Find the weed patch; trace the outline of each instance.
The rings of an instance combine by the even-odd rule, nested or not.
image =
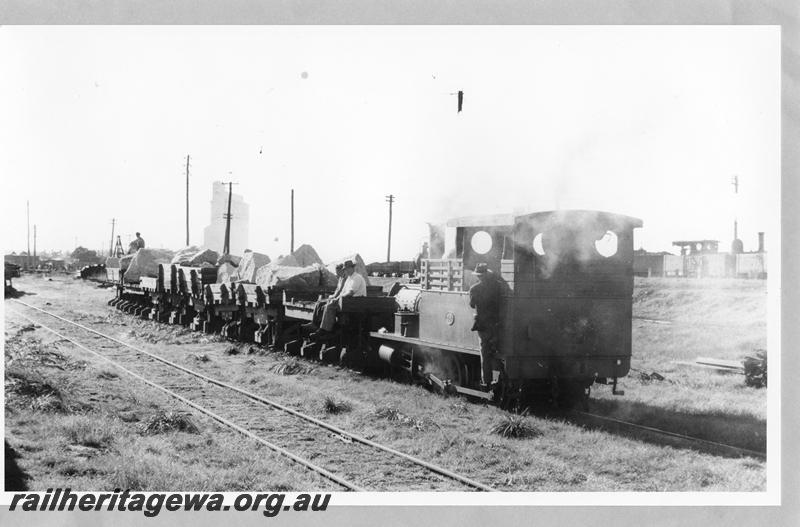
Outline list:
[[[8,406],[21,406],[44,412],[66,412],[67,408],[60,390],[51,384],[35,371],[26,371],[15,368],[6,371],[5,380],[5,386]]]
[[[287,375],[308,374],[316,370],[313,366],[304,363],[293,358],[282,360],[272,365],[268,369],[270,371],[279,375]]]
[[[535,437],[543,435],[543,432],[529,422],[526,415],[520,415],[512,414],[504,416],[501,421],[493,425],[490,429],[490,433],[496,434],[506,438],[510,438],[521,439]]]
[[[199,433],[199,430],[186,413],[175,411],[165,412],[159,409],[159,411],[145,419],[139,425],[139,429],[142,434],[147,435],[152,435],[176,431],[181,431],[189,433]]]
[[[111,380],[119,378],[118,374],[112,371],[106,370],[104,370],[99,373],[97,377],[100,379],[107,380]]]
[[[115,433],[112,427],[113,421],[92,419],[84,416],[74,416],[67,419],[63,425],[63,432],[71,444],[100,449],[108,447],[114,440]]]
[[[402,424],[412,427],[419,431],[423,431],[431,427],[434,423],[428,419],[424,419],[408,416],[402,413],[395,407],[388,406],[376,409],[374,413],[376,417],[385,419],[392,422],[396,422]]]
[[[325,398],[323,404],[323,408],[326,413],[331,414],[338,414],[352,411],[352,406],[346,402],[340,402],[329,396]]]

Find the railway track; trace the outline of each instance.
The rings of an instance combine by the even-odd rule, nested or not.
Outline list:
[[[569,413],[574,422],[612,430],[619,433],[641,437],[659,438],[661,443],[667,443],[675,446],[691,448],[713,454],[737,457],[747,456],[766,460],[766,452],[752,450],[718,442],[708,440],[644,425],[584,411],[572,410]]]
[[[133,377],[167,394],[218,422],[254,440],[279,454],[351,491],[494,491],[491,487],[446,469],[341,429],[276,402],[189,369],[157,355],[46,310],[18,300],[9,300],[27,309],[37,311],[37,319],[46,314],[49,325],[18,310],[9,311],[49,331],[82,349],[103,359]]]

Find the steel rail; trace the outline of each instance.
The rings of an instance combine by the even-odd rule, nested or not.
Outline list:
[[[102,337],[127,347],[184,372],[216,385],[236,392],[251,399],[278,409],[352,440],[388,453],[424,467],[434,472],[472,487],[483,491],[494,492],[494,488],[405,453],[357,435],[273,401],[192,370],[125,342],[92,329],[16,299],[11,300],[78,327]]]
[[[267,441],[248,430],[176,393],[169,389],[155,383],[136,373],[95,351],[49,327],[39,321],[34,320],[17,311],[11,310],[11,312],[41,327],[80,348],[95,355],[135,378],[192,407],[222,424],[266,446],[270,449],[290,459],[344,487],[356,491],[366,491],[366,490],[318,466],[307,460],[296,455],[281,447]]]
[[[735,451],[755,458],[766,459],[766,453],[708,440],[682,434],[644,425],[621,420],[614,418],[577,410],[571,410],[572,413],[578,415],[610,422],[628,427],[683,440],[693,442],[720,449],[725,449]]]

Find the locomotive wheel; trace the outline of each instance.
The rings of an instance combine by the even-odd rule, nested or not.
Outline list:
[[[425,354],[425,362],[423,370],[433,374],[442,381],[450,381],[453,385],[460,386],[465,386],[466,380],[464,373],[465,370],[458,357],[455,353],[447,351],[436,351],[436,356],[429,354]]]

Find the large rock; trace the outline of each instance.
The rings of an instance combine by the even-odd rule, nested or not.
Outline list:
[[[171,261],[172,264],[184,265],[188,264],[195,255],[200,252],[200,248],[196,246],[189,246],[182,249],[178,250]]]
[[[210,249],[205,249],[196,254],[190,261],[188,264],[190,266],[197,267],[201,267],[214,266],[216,261],[218,260],[218,253]]]
[[[257,271],[262,267],[270,263],[270,259],[268,255],[246,250],[238,266],[238,275],[236,279],[250,283],[255,283]]]
[[[158,277],[158,266],[163,263],[170,263],[173,256],[173,252],[165,249],[152,249],[144,248],[138,250],[133,256],[127,269],[124,276],[124,281],[130,283],[135,283],[140,281],[141,277],[145,276],[150,277]]]
[[[263,288],[275,287],[292,290],[308,290],[319,289],[323,284],[329,280],[326,276],[328,272],[326,268],[318,263],[303,267],[278,265],[276,262],[268,265],[263,266],[258,270],[255,282]]]
[[[229,254],[225,255],[221,255],[218,259],[216,263],[220,265],[224,263],[229,263],[236,267],[240,264],[241,257],[236,256]]]
[[[323,284],[327,287],[336,287],[338,280],[335,274],[335,269],[337,264],[342,264],[349,259],[355,263],[356,272],[360,274],[364,279],[368,287],[370,284],[365,263],[359,254],[356,253],[333,261],[326,264],[326,267],[329,272],[327,276],[328,283]]]
[[[205,250],[195,246],[189,246],[177,252],[171,262],[172,264],[196,267],[204,266],[204,264],[215,265],[218,258],[218,253],[210,249],[205,249]]]
[[[130,264],[134,257],[134,254],[128,254],[130,255],[125,255],[119,258],[118,266],[122,271],[127,270],[130,265]]]
[[[237,268],[230,263],[225,263],[221,264],[218,269],[217,274],[217,283],[223,283],[227,284],[236,279],[237,275]]]
[[[315,264],[324,264],[314,248],[308,244],[304,244],[297,248],[294,252],[289,255],[279,257],[276,261],[279,265],[297,267],[306,267]]]

